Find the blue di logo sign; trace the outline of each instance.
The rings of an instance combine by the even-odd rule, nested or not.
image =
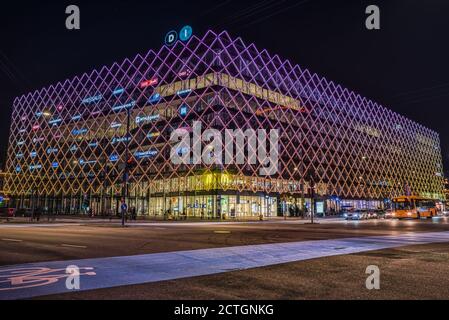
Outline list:
[[[191,26],[186,26],[182,28],[179,35],[181,41],[185,42],[189,40],[193,34],[193,30]]]
[[[165,37],[165,44],[168,46],[173,46],[178,39],[184,42],[188,41],[192,36],[193,34],[193,30],[191,26],[184,26],[179,33],[179,37],[177,32],[173,30],[173,31],[168,32]]]

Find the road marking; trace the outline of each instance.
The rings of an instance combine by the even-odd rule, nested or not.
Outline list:
[[[54,224],[4,224],[0,225],[0,229],[9,229],[32,228],[47,228],[66,227],[73,227],[82,226],[82,224],[76,223],[70,223],[72,224],[66,223],[56,223]]]
[[[6,239],[2,239],[2,241],[11,242],[23,242],[23,240],[13,239],[8,239],[4,238]]]
[[[62,247],[75,248],[87,249],[87,246],[74,245],[66,244],[62,244]]]
[[[89,268],[96,275],[81,277],[81,291],[151,283],[224,273],[235,270],[245,270],[322,258],[382,250],[408,246],[441,243],[449,243],[449,232],[434,232],[430,233],[407,233],[391,236],[380,236],[360,237],[326,240],[319,240],[217,248],[140,255],[65,261],[35,263],[0,267],[0,300],[24,299],[47,295],[69,293],[64,281],[51,281],[38,287],[31,287],[23,288],[24,282],[23,273],[30,274],[33,282],[41,270],[56,270],[65,272],[66,268],[71,265]]]

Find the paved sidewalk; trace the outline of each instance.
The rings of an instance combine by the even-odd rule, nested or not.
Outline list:
[[[262,224],[267,223],[308,224],[310,220],[291,218],[287,219],[275,217],[260,221],[256,219],[238,220],[199,220],[191,219],[183,221],[179,220],[175,221],[153,220],[149,219],[147,220],[129,221],[125,224],[129,226],[168,226],[172,225],[183,226],[191,226],[208,224],[209,225],[245,224],[250,223]],[[99,224],[112,225],[120,225],[121,223],[120,219],[114,219],[110,220],[106,218],[106,219],[82,217],[62,217],[49,221],[46,217],[41,218],[40,222],[31,222],[29,218],[18,217],[16,218],[12,218],[8,221],[4,220],[0,222],[0,227],[7,226],[53,226],[68,225],[72,224],[77,225]],[[316,218],[315,223],[329,223],[344,222],[344,218],[330,217],[328,218]]]
[[[327,240],[231,247],[214,249],[208,249],[130,256],[41,263],[7,266],[0,268],[0,299],[22,299],[70,292],[66,287],[66,268],[73,265],[79,266],[81,275],[81,291],[149,283],[216,274],[320,258],[358,253],[413,245],[449,242],[449,232],[437,232],[435,233],[411,233],[394,236],[363,237],[334,240]]]

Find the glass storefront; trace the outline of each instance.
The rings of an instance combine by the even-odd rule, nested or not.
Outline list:
[[[374,210],[383,209],[384,205],[383,201],[375,200],[342,200],[340,203],[341,208],[344,210],[345,209],[364,210]]]
[[[148,211],[145,215],[158,217],[159,216],[169,215],[175,217],[183,217],[207,219],[227,218],[231,219],[245,217],[258,217],[262,215],[266,217],[273,217],[277,215],[278,205],[277,198],[256,196],[222,195],[199,195],[197,196],[187,196],[165,197],[159,197],[151,198]]]

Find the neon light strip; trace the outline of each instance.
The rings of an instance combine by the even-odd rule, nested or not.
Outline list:
[[[114,95],[120,95],[124,93],[125,91],[125,89],[123,88],[119,88],[115,90],[111,93]]]
[[[157,78],[152,78],[154,79],[144,81],[140,84],[140,88],[146,88],[151,86],[155,86],[159,83],[159,79]]]
[[[160,115],[152,115],[154,116],[137,117],[136,116],[135,123],[138,124],[139,124],[143,122],[149,122],[154,121],[160,119]]]
[[[93,164],[94,164],[98,162],[99,161],[95,160],[86,161],[82,159],[80,159],[79,162],[80,165]]]
[[[158,137],[162,134],[160,132],[156,132],[154,133],[149,133],[147,136],[147,138],[151,139],[157,137]]]
[[[148,102],[152,104],[159,102],[161,99],[161,95],[158,93],[157,93],[153,95],[149,98]]]
[[[181,90],[177,91],[176,95],[177,94],[179,96],[183,96],[187,95],[192,92],[192,89],[184,89],[186,90]]]
[[[82,101],[83,104],[90,104],[96,102],[97,102],[103,99],[103,96],[102,95],[99,95],[95,96],[86,98],[83,100]]]
[[[72,130],[72,135],[82,135],[88,132],[88,129],[84,129],[86,128],[82,129],[76,129]]]
[[[158,154],[158,151],[154,150],[149,150],[151,151],[141,152],[137,152],[133,155],[138,159],[142,159],[146,158],[153,157]]]
[[[50,121],[49,122],[50,125],[55,125],[62,122],[62,119],[55,119]]]
[[[116,106],[111,109],[114,111],[119,111],[124,109],[128,109],[134,107],[136,105],[136,101],[133,101],[129,103],[128,104]]]
[[[112,144],[121,143],[126,142],[131,140],[131,137],[124,137],[120,138],[115,138],[112,140]]]

